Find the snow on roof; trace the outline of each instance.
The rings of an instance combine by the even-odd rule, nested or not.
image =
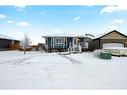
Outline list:
[[[103,33],[101,34],[95,34],[93,38],[94,39],[98,38],[108,33]]]
[[[11,37],[9,37],[6,35],[0,34],[0,38],[4,39],[13,40],[17,40]]]
[[[123,34],[116,30],[112,30],[112,31],[101,33],[103,34],[95,34],[93,39],[96,39],[101,37],[109,33],[113,32],[117,32],[121,34],[126,36],[126,34]]]
[[[88,36],[84,34],[85,35],[81,34],[71,33],[54,33],[56,34],[45,35],[41,37],[91,37],[89,36]]]
[[[93,40],[94,39],[96,39],[101,37],[113,31],[110,31],[110,32],[98,33],[94,34]]]

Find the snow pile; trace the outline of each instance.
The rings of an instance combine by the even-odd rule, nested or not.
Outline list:
[[[103,51],[99,49],[100,50],[95,50],[93,53],[95,57],[100,57],[100,53]]]

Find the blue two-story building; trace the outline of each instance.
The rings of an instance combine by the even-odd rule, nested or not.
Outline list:
[[[68,51],[68,50],[76,52],[74,51],[81,51],[85,49],[88,49],[88,43],[91,39],[88,37],[84,35],[80,35],[72,34],[71,35],[67,34],[56,34],[52,35],[46,35],[41,37],[44,37],[46,42],[45,41],[46,45],[46,50],[50,52],[53,51]]]

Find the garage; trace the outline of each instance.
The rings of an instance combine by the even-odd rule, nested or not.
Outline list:
[[[103,43],[103,48],[112,47],[124,47],[124,44],[122,43],[105,43],[104,45]]]
[[[100,49],[112,47],[114,48],[115,47],[121,47],[119,48],[123,47],[121,48],[125,47],[123,48],[127,47],[127,36],[115,30],[111,31],[107,33],[105,33],[105,34],[100,36],[99,38],[99,36],[96,38],[92,40],[93,44],[92,46],[94,49],[92,50],[99,49]]]

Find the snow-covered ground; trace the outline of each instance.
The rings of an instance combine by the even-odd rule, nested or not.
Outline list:
[[[62,89],[90,89],[88,88],[97,89],[127,89],[127,57],[114,57],[113,56],[111,60],[105,60],[94,57],[93,53],[72,54],[68,55],[59,55],[56,53],[47,53],[33,52],[29,52],[25,55],[24,56],[23,52],[17,51],[1,51],[0,54],[0,89],[48,89],[46,88],[53,89],[57,89],[55,88]]]

